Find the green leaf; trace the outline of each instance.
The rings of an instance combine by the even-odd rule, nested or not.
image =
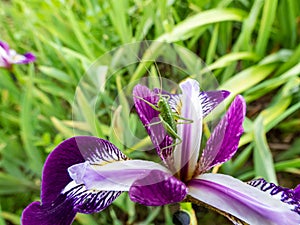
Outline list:
[[[236,9],[220,9],[216,8],[216,9],[207,10],[199,13],[186,19],[175,26],[171,32],[164,34],[157,39],[159,41],[175,42],[177,41],[184,40],[196,34],[196,30],[198,28],[209,24],[222,22],[225,21],[242,21],[244,18],[246,13],[244,11]]]
[[[254,163],[255,175],[258,177],[262,177],[268,181],[269,182],[277,183],[276,173],[275,173],[273,160],[272,155],[268,146],[265,134],[263,123],[263,118],[260,116],[255,120],[254,125]]]
[[[267,49],[267,45],[269,41],[270,33],[271,33],[272,25],[276,16],[276,12],[278,1],[279,0],[265,0],[261,22],[258,35],[257,42],[256,47],[255,45],[255,50],[258,55],[263,56],[265,53]]]
[[[266,78],[276,67],[276,65],[272,64],[269,64],[265,65],[256,65],[244,70],[237,74],[235,76],[228,80],[218,88],[221,90],[230,90],[232,95],[236,95],[252,87],[260,82]]]

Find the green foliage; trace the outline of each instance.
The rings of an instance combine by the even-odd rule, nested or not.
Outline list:
[[[177,1],[157,0],[153,1],[131,0],[118,1],[110,0],[68,0],[64,1],[12,0],[0,2],[0,38],[19,52],[32,51],[38,56],[35,65],[16,65],[13,69],[18,81],[13,81],[7,71],[0,69],[0,219],[0,224],[20,224],[19,218],[24,207],[32,201],[39,200],[39,188],[43,162],[51,150],[61,141],[74,135],[74,129],[100,137],[108,138],[131,157],[148,158],[147,153],[132,150],[149,146],[150,142],[141,126],[136,115],[130,114],[129,124],[122,122],[130,112],[130,103],[126,92],[121,87],[143,76],[147,70],[152,72],[151,61],[129,66],[126,71],[117,71],[117,75],[109,80],[105,88],[92,104],[86,99],[87,93],[77,88],[78,109],[84,121],[72,121],[72,106],[77,85],[94,60],[108,51],[123,44],[144,40],[158,40],[177,44],[189,49],[203,59],[208,64],[198,72],[204,74],[212,70],[220,84],[220,89],[228,89],[233,95],[242,94],[248,102],[248,111],[244,134],[240,143],[240,148],[234,159],[221,166],[222,171],[244,180],[263,175],[271,182],[288,183],[277,174],[286,173],[296,176],[300,174],[299,141],[300,124],[299,119],[300,98],[299,94],[300,80],[300,41],[299,32],[300,2],[296,0],[223,0],[219,1],[197,0]],[[168,206],[155,208],[148,208],[132,203],[124,193],[113,205],[100,214],[90,215],[78,215],[74,224],[155,224],[160,223],[171,224],[171,211]],[[152,50],[140,57],[144,59],[154,59],[161,46],[158,42],[148,46]],[[202,224],[213,224],[212,215],[198,217]],[[144,136],[138,143],[127,132],[128,127],[133,134]],[[184,53],[181,58],[187,65],[191,60],[190,55]],[[118,93],[120,108],[113,104]],[[122,60],[115,54],[110,59],[115,62]],[[220,224],[227,223],[220,218],[215,220]],[[131,148],[125,148],[122,143],[126,143]]]

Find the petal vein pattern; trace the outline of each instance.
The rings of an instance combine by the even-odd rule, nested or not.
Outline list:
[[[300,221],[300,218],[297,213],[293,211],[284,203],[257,189],[230,176],[219,174],[203,174],[190,181],[189,186],[189,194],[194,198],[238,218],[250,224],[271,225],[299,225]]]

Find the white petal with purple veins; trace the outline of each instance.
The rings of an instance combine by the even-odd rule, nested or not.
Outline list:
[[[131,186],[137,179],[141,179],[149,174],[153,170],[159,170],[168,174],[172,176],[169,170],[160,164],[149,161],[137,160],[129,160],[127,161],[121,161],[115,162],[100,166],[96,164],[91,164],[87,162],[78,164],[72,166],[68,169],[70,177],[78,184],[83,184],[89,189],[103,190],[122,191],[128,191]],[[160,182],[160,180],[156,180],[152,182]]]
[[[238,218],[247,223],[255,225],[257,224],[262,225],[300,225],[300,217],[296,212],[292,211],[288,205],[270,196],[269,194],[259,190],[230,176],[219,174],[203,174],[190,181],[188,185],[190,195],[196,199],[214,207]]]

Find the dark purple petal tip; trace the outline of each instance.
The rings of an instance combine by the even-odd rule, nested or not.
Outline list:
[[[70,185],[69,190],[65,191],[58,196],[52,203],[42,204],[39,202],[33,202],[23,211],[21,221],[22,219],[22,225],[67,225],[72,224],[73,221],[77,212],[84,213],[93,213],[101,211],[110,205],[122,192],[110,191],[104,191],[86,190],[84,186],[80,185],[74,186]]]
[[[58,198],[57,201],[51,205],[43,205],[42,206],[40,202],[34,202],[32,203],[23,211],[21,219],[22,225],[55,225],[53,224],[62,225],[68,225],[72,224],[76,214],[70,201],[65,201],[62,196],[59,200]]]
[[[20,63],[25,64],[32,62],[36,60],[36,56],[32,53],[30,52],[26,53],[24,55],[26,59],[20,62]]]
[[[184,183],[183,183],[174,177],[162,172],[157,170],[153,170],[149,175],[141,179],[136,181],[131,187],[129,191],[129,195],[131,200],[138,203],[148,206],[159,206],[167,204],[176,203],[182,201],[186,197],[188,190]]]
[[[95,139],[92,137],[87,137],[81,136],[83,137],[74,137],[66,140],[57,146],[49,155],[45,163],[43,171],[41,193],[41,197],[42,203],[49,203],[53,201],[58,197],[61,192],[72,180],[69,175],[67,169],[71,166],[75,164],[81,163],[85,161],[79,149],[77,142],[87,142]]]

